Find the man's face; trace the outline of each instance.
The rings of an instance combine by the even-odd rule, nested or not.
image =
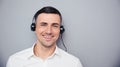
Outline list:
[[[57,14],[52,14],[42,13],[40,14],[39,14],[36,20],[36,31],[35,29],[36,35],[38,40],[36,40],[40,43],[39,44],[45,47],[50,47],[55,45],[57,40],[59,36],[60,30],[60,16]]]

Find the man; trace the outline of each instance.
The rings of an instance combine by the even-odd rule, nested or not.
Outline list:
[[[19,52],[11,56],[8,61],[7,66],[8,67],[82,67],[82,65],[79,60],[79,59],[74,56],[69,54],[58,47],[57,48],[56,41],[58,40],[60,33],[61,35],[64,31],[64,29],[62,25],[61,27],[62,17],[60,13],[57,9],[53,7],[47,6],[48,7],[44,7],[37,12],[36,13],[34,16],[33,21],[34,21],[31,26],[31,30],[36,32],[37,39],[35,43],[32,48],[29,48],[25,50]]]

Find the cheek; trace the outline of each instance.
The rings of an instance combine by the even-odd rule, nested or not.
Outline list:
[[[40,33],[46,30],[43,28],[38,27],[37,29],[36,27],[36,33]]]
[[[60,30],[55,30],[54,33],[59,36],[60,32]]]
[[[42,32],[42,30],[40,29],[36,29],[35,32],[38,37]]]

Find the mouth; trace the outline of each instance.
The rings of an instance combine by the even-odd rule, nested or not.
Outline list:
[[[51,41],[54,36],[50,35],[43,35],[43,38],[47,41]]]

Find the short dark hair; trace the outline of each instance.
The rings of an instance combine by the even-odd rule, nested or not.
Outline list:
[[[35,22],[39,14],[43,13],[47,13],[50,14],[48,13],[57,14],[60,16],[61,23],[62,21],[62,17],[60,12],[55,8],[50,6],[45,6],[47,7],[44,7],[39,10],[35,13],[34,17],[33,18]]]

